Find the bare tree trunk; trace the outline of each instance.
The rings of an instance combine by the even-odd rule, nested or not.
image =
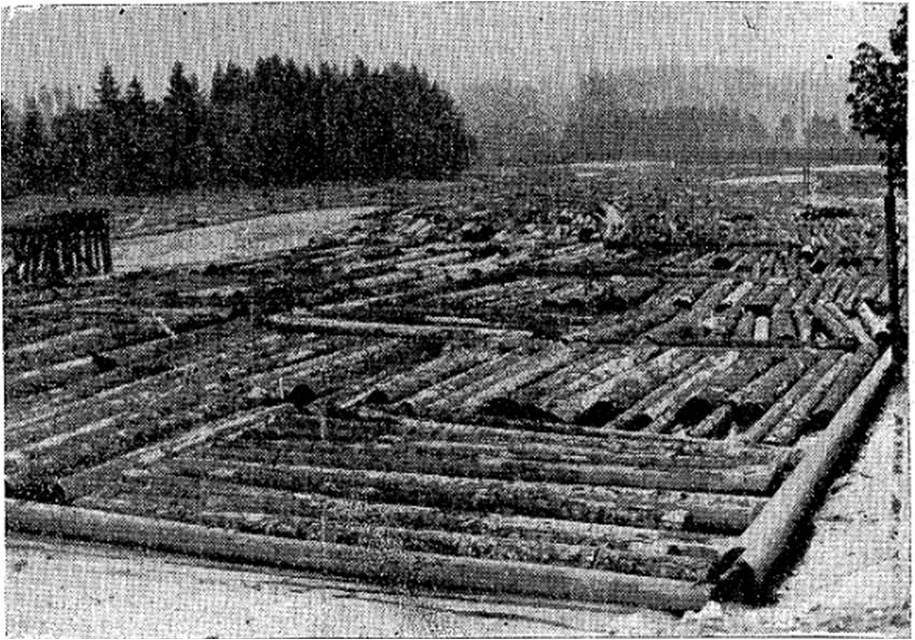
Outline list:
[[[889,333],[894,356],[898,361],[901,355],[902,339],[900,332],[900,318],[899,295],[897,243],[896,214],[896,206],[893,182],[888,175],[887,186],[887,192],[884,200],[886,253],[885,260],[889,292]]]

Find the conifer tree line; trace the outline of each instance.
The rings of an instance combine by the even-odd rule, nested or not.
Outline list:
[[[2,106],[2,195],[60,192],[73,188],[89,193],[158,193],[202,187],[291,187],[322,180],[383,180],[397,178],[436,179],[457,173],[469,164],[473,142],[451,97],[420,70],[395,64],[372,70],[359,59],[347,70],[324,62],[316,69],[274,56],[258,59],[251,70],[230,62],[215,69],[209,94],[204,94],[195,76],[187,74],[180,60],[172,68],[165,97],[150,100],[136,76],[123,87],[107,64],[100,73],[92,104],[80,108],[71,97],[60,112],[47,118],[34,98],[27,99],[22,115],[14,119],[5,101]]]

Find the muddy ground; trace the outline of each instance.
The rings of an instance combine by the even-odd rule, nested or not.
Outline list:
[[[386,592],[366,585],[309,578],[273,570],[198,562],[185,558],[110,547],[16,537],[6,540],[6,633],[11,637],[56,636],[104,637],[409,636],[744,635],[810,633],[848,633],[895,637],[910,637],[910,526],[908,409],[904,382],[893,389],[867,435],[867,440],[848,472],[837,478],[816,517],[806,551],[777,590],[772,604],[756,607],[710,604],[703,611],[678,617],[658,611],[498,600],[487,597],[448,597]]]

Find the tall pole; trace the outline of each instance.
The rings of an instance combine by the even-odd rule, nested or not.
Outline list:
[[[887,190],[884,200],[885,250],[885,262],[887,275],[889,306],[888,312],[889,320],[889,328],[894,358],[897,362],[901,361],[902,351],[902,342],[900,316],[898,269],[898,244],[896,224],[896,209],[893,168],[893,159],[888,148],[887,161]]]

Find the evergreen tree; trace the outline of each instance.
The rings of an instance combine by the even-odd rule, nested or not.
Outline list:
[[[167,188],[187,189],[192,188],[200,182],[202,177],[202,164],[205,158],[200,137],[204,116],[203,107],[196,76],[185,76],[183,64],[177,60],[173,66],[166,95],[163,100],[163,109],[164,123],[167,128],[163,137],[166,185]]]
[[[21,188],[19,169],[19,156],[18,127],[10,108],[5,100],[0,100],[0,135],[2,135],[2,148],[0,148],[0,161],[2,161],[2,168],[0,168],[0,179],[2,179],[2,198],[17,196]]]
[[[50,156],[47,136],[43,120],[34,97],[29,97],[26,101],[26,106],[19,137],[19,149],[16,155],[19,163],[20,184],[23,190],[33,192],[42,190],[47,187],[47,182]]]

